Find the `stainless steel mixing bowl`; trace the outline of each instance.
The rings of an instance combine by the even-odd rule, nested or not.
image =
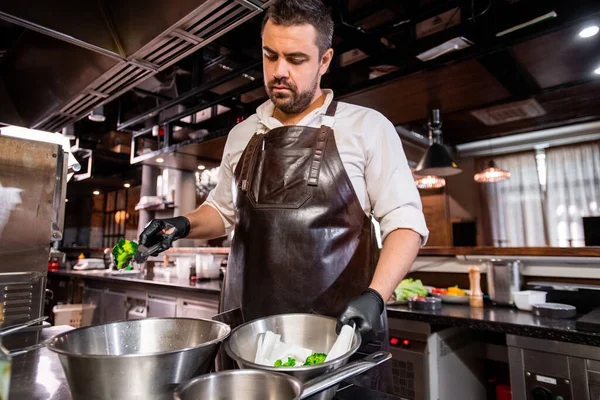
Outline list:
[[[353,343],[350,350],[343,356],[319,365],[296,367],[270,367],[254,363],[259,335],[269,330],[281,335],[281,340],[287,343],[292,343],[322,353],[328,353],[338,336],[336,332],[336,319],[313,314],[282,314],[258,319],[242,325],[233,330],[229,338],[224,344],[224,348],[228,355],[242,368],[259,369],[265,371],[289,374],[304,383],[314,378],[344,366],[361,345],[361,338],[359,333],[355,332]],[[316,400],[328,400],[333,398],[338,388],[334,387],[310,398]]]
[[[392,358],[391,353],[383,352],[378,352],[366,357],[362,360],[353,362],[336,370],[320,376],[303,384],[296,378],[290,375],[265,371],[248,369],[220,372],[201,376],[179,386],[176,390],[174,396],[176,400],[266,400],[300,400],[305,399],[348,378],[374,367]]]
[[[57,353],[67,378],[73,400],[135,399],[156,400],[171,399],[174,388],[181,383],[199,375],[209,372],[221,342],[230,334],[229,326],[219,322],[208,320],[180,318],[151,318],[138,320],[125,321],[76,329],[57,336],[50,341],[48,348]]]

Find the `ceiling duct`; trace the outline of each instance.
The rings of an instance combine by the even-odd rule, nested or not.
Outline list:
[[[97,2],[62,0],[51,2],[37,0],[32,2],[3,2],[0,6],[0,18],[28,28],[4,63],[1,75],[8,98],[0,98],[0,103],[12,104],[17,113],[6,114],[0,108],[0,123],[15,123],[48,131],[55,131],[86,116],[95,108],[113,99],[256,15],[269,5],[272,1],[226,0],[180,0],[174,8],[171,2],[132,0],[101,0]]]

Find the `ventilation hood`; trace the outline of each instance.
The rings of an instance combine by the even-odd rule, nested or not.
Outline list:
[[[8,1],[0,3],[0,19],[27,28],[2,62],[0,73],[0,124],[11,124],[49,131],[56,131],[88,114],[92,109],[111,100],[261,12],[273,2],[257,0],[180,0],[176,3],[160,0],[103,0],[93,1],[61,0],[55,1],[34,0],[30,1]]]

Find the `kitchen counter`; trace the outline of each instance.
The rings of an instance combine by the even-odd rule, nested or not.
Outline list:
[[[486,307],[481,309],[471,308],[467,305],[461,305],[443,304],[441,311],[423,311],[409,310],[407,306],[388,306],[388,317],[393,318],[425,322],[430,324],[452,326],[492,332],[539,338],[596,346],[600,346],[600,333],[587,332],[576,329],[576,318],[570,319],[557,319],[536,317],[532,313],[508,307]]]
[[[46,348],[42,348],[13,358],[13,369],[10,388],[10,400],[17,400],[25,399],[30,400],[68,400],[72,399],[64,373],[57,355]],[[68,326],[58,326],[44,329],[33,333],[27,332],[14,334],[6,338],[8,348],[12,349],[24,347],[32,344],[32,338],[36,338],[34,343],[46,340],[54,336],[72,329]],[[336,400],[401,400],[400,398],[347,384],[341,384]],[[8,342],[12,343],[8,346]]]
[[[208,281],[198,281],[194,284],[191,284],[188,278],[178,278],[175,274],[165,275],[148,275],[140,272],[136,273],[125,271],[123,273],[117,272],[108,273],[108,270],[90,270],[86,271],[64,270],[60,270],[56,272],[48,272],[48,276],[59,276],[78,277],[84,279],[97,280],[111,282],[139,283],[181,289],[198,293],[220,294],[223,280],[215,279]]]

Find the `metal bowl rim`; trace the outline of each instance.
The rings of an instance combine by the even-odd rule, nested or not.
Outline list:
[[[239,369],[235,370],[230,370],[215,372],[198,376],[181,384],[175,389],[174,394],[178,400],[181,398],[181,393],[190,386],[200,381],[208,380],[216,376],[243,375],[274,375],[292,382],[298,389],[298,396],[300,396],[303,390],[303,383],[297,378],[291,375],[279,372],[274,372],[255,369]]]
[[[46,345],[49,350],[61,355],[79,358],[96,358],[100,359],[119,358],[132,358],[151,357],[178,353],[197,349],[214,344],[217,344],[227,339],[231,333],[231,327],[223,322],[206,319],[194,318],[174,318],[152,317],[139,320],[125,320],[117,321],[106,324],[81,327],[57,335],[50,340]],[[119,324],[134,321],[159,320],[175,320],[173,319],[180,320],[205,321],[225,328],[225,333],[223,336],[201,344],[200,346],[190,347],[175,350],[160,352],[117,355],[95,354],[74,353],[55,347],[55,341],[71,333],[105,325]]]
[[[235,332],[251,324],[264,320],[276,317],[293,316],[306,316],[317,317],[332,320],[337,320],[334,318],[317,314],[299,313],[289,313],[285,314],[278,314],[260,318],[245,323],[235,328],[230,334],[228,339],[223,344],[225,351],[231,358],[237,362],[242,362],[250,367],[276,373],[281,372],[304,371],[308,371],[312,369],[334,365],[342,360],[346,357],[352,356],[358,349],[362,343],[362,339],[360,335],[355,333],[354,337],[357,338],[356,343],[344,355],[332,360],[319,364],[307,366],[295,367],[276,367],[259,364],[246,360],[234,353],[230,346],[231,337],[233,336]]]

